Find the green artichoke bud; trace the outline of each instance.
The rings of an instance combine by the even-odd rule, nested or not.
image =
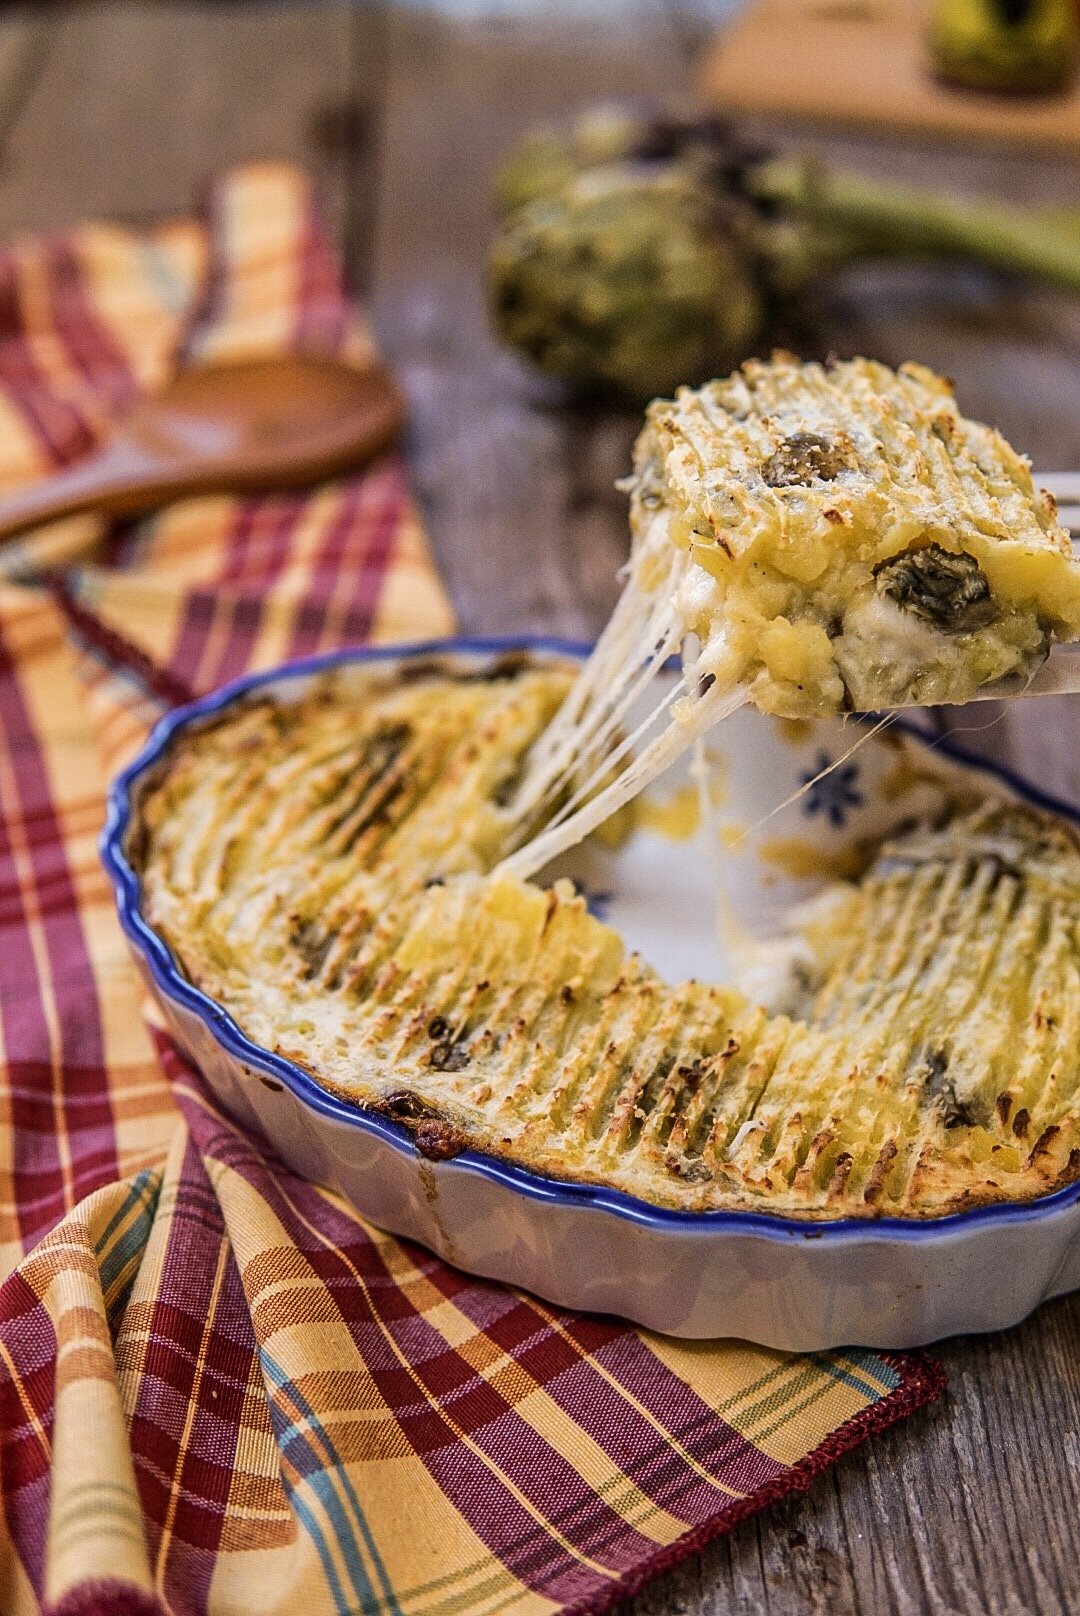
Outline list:
[[[929,41],[933,63],[941,76],[966,86],[1018,93],[1048,91],[1064,86],[1075,66],[1077,26],[1073,0],[939,0],[930,28]]]
[[[600,387],[636,401],[727,369],[744,356],[760,328],[763,314],[749,242],[753,219],[735,201],[711,195],[690,167],[626,161],[585,169],[505,216],[488,261],[493,318],[500,334],[549,373],[581,387]]]
[[[717,123],[668,118],[643,121],[603,108],[562,134],[548,130],[532,137],[504,167],[499,189],[502,214],[488,264],[492,317],[499,334],[547,372],[579,388],[607,390],[637,402],[730,370],[749,354],[771,318],[799,319],[802,298],[812,283],[855,259],[915,257],[981,262],[1080,292],[1080,233],[1074,220],[894,186],[831,171],[810,159],[784,158],[741,146]]]

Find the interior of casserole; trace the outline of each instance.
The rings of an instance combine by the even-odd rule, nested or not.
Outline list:
[[[566,694],[570,672],[509,664],[482,678],[421,665],[399,680],[356,669],[325,677],[294,703],[253,696],[177,737],[139,802],[128,851],[142,878],[145,912],[191,980],[228,1009],[251,1040],[301,1065],[328,1089],[407,1122],[428,1154],[448,1155],[470,1144],[560,1177],[611,1185],[658,1204],[689,1209],[749,1207],[801,1216],[933,1216],[984,1201],[1029,1199],[1080,1175],[1080,847],[1071,829],[1019,805],[988,801],[951,822],[917,829],[884,847],[859,881],[835,887],[817,907],[802,936],[803,994],[792,1015],[771,1014],[733,988],[691,981],[669,986],[562,882],[550,890],[491,871],[506,833],[507,807],[527,750]]]
[[[995,430],[961,416],[949,383],[920,365],[896,370],[862,359],[824,367],[777,353],[770,362],[750,361],[732,376],[651,404],[635,452],[630,511],[639,580],[648,589],[650,564],[661,574],[663,552],[673,544],[686,555],[677,590],[683,625],[702,642],[699,670],[726,686],[744,681],[759,708],[789,716],[968,700],[980,686],[1009,674],[1033,672],[1055,637],[1074,640],[1080,632],[1080,571],[1049,496],[1034,489],[1029,465]]]

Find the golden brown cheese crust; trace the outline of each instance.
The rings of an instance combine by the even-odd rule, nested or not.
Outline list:
[[[886,847],[862,880],[835,892],[806,932],[818,968],[799,1019],[769,1015],[730,989],[693,982],[668,987],[562,882],[551,891],[487,873],[505,828],[501,806],[522,755],[568,687],[562,672],[519,671],[489,683],[441,678],[437,669],[398,686],[355,672],[323,681],[295,705],[254,699],[179,737],[141,801],[130,852],[142,869],[146,912],[192,980],[228,1009],[251,1039],[293,1060],[338,1094],[409,1122],[422,1149],[441,1155],[470,1144],[560,1177],[611,1185],[658,1204],[689,1209],[749,1208],[811,1218],[939,1215],[974,1203],[1034,1198],[1080,1175],[1080,849],[1071,830],[1023,808],[992,802],[940,829],[919,831]]]

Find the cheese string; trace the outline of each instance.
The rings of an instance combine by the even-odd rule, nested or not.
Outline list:
[[[699,791],[706,790],[706,762],[698,744],[706,731],[745,704],[749,698],[745,688],[725,689],[713,684],[689,698],[684,693],[693,676],[693,668],[687,669],[633,732],[605,757],[538,834],[530,836],[498,866],[499,872],[526,879],[588,835],[627,802],[641,793],[688,748],[695,747]],[[800,784],[798,789],[733,838],[733,846],[742,843],[776,815],[794,804],[893,722],[896,715],[887,713],[869,728],[864,729],[842,754]],[[666,717],[666,725],[620,773],[603,785],[604,778],[654,725]],[[672,710],[677,701],[683,710],[675,715]],[[710,846],[710,856],[717,862],[716,850]],[[662,664],[648,676],[655,678]]]
[[[649,727],[666,714],[668,719],[662,731],[648,742],[628,766],[594,794],[596,776],[585,781],[567,806],[567,814],[528,840],[499,864],[498,872],[526,879],[610,818],[617,808],[641,793],[689,747],[705,730],[743,705],[748,698],[744,688],[729,690],[714,685],[694,698],[682,697],[683,712],[676,716],[670,713],[674,692],[662,699],[642,727]],[[684,675],[674,689],[678,691],[688,677]],[[580,805],[571,809],[571,804],[580,801]]]
[[[558,712],[536,742],[510,809],[512,828],[500,873],[527,878],[586,836],[666,770],[706,729],[746,703],[747,693],[704,676],[699,645],[686,629],[680,589],[694,565],[689,552],[672,543],[661,525],[656,523],[632,552],[623,591],[609,620]],[[682,656],[683,672],[658,695],[627,735],[621,732],[629,714],[638,711],[676,653]]]
[[[630,734],[624,737],[612,751],[601,754],[590,773],[552,817],[551,824],[558,824],[566,820],[578,806],[604,783],[606,778],[628,753],[641,743],[649,730],[670,712],[675,703],[686,693],[688,678],[684,673],[678,680],[659,700],[649,713]]]
[[[632,705],[637,702],[668,660],[679,648],[682,639],[673,588],[686,562],[672,545],[662,556],[663,570],[652,591],[643,590],[639,575],[643,569],[640,554],[631,561],[626,585],[613,613],[555,717],[534,744],[526,773],[514,799],[513,814],[520,823],[526,822],[591,759],[599,756]]]

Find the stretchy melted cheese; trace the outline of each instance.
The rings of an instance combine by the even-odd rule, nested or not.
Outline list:
[[[658,1204],[693,1209],[744,1207],[810,1217],[941,1214],[975,1202],[1030,1198],[1080,1174],[1080,851],[1069,829],[1013,805],[989,804],[946,827],[920,830],[886,847],[861,881],[833,891],[805,932],[813,967],[798,1017],[769,1015],[733,989],[696,982],[668,986],[562,883],[550,891],[489,870],[506,831],[506,801],[527,748],[567,692],[567,673],[508,669],[494,681],[451,679],[430,668],[398,686],[357,670],[321,682],[293,705],[253,698],[177,739],[142,799],[129,851],[142,873],[146,913],[191,979],[227,1008],[251,1039],[305,1067],[327,1089],[411,1123],[422,1150],[446,1155],[468,1143],[559,1177],[612,1185]]]

